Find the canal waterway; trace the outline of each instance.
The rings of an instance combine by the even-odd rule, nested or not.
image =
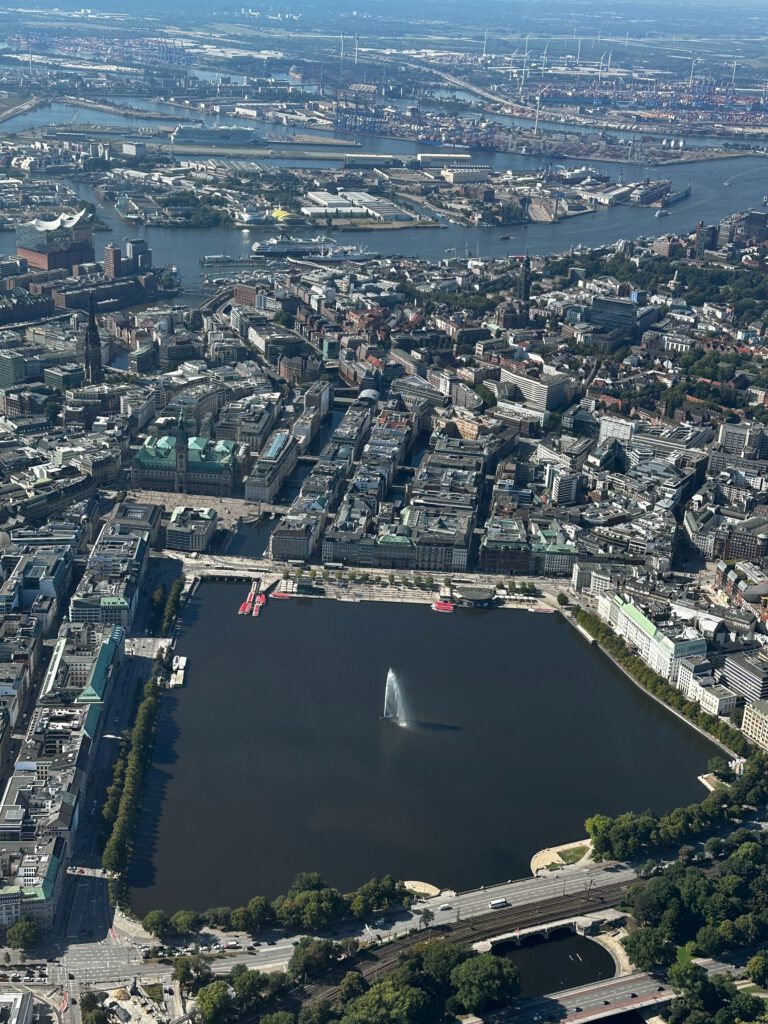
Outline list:
[[[236,615],[246,590],[243,584],[202,584],[184,614],[178,650],[189,658],[188,685],[164,699],[155,760],[145,800],[146,828],[142,829],[131,881],[135,911],[240,904],[257,892],[272,897],[285,890],[297,870],[318,870],[333,884],[348,890],[370,877],[387,873],[462,889],[529,874],[529,859],[536,850],[582,836],[585,817],[648,807],[661,811],[705,796],[696,778],[717,748],[640,691],[559,616],[511,611],[461,611],[451,616],[435,614],[426,606],[320,600],[270,601],[260,619]],[[398,675],[412,728],[380,719],[389,668]]]
[[[565,930],[548,938],[541,936],[534,936],[524,939],[519,946],[513,941],[498,944],[493,947],[493,953],[509,960],[517,966],[520,972],[521,997],[534,998],[614,977],[616,972],[615,963],[611,955],[604,947],[593,941]]]

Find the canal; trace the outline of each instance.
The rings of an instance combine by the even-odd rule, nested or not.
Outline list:
[[[642,693],[558,615],[503,611],[436,615],[426,606],[312,600],[269,602],[261,619],[236,615],[245,594],[242,583],[202,585],[184,615],[178,651],[189,657],[188,686],[164,698],[155,762],[144,803],[145,813],[131,880],[135,911],[241,904],[257,892],[276,897],[299,870],[318,870],[332,884],[348,891],[370,877],[386,873],[461,889],[529,874],[529,859],[537,849],[582,837],[587,815],[650,808],[661,811],[705,796],[696,778],[717,748]],[[412,728],[381,720],[386,676],[392,668],[400,681]]]

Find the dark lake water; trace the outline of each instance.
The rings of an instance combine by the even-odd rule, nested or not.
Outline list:
[[[494,953],[512,961],[520,969],[521,996],[533,998],[614,977],[616,972],[614,960],[607,950],[594,941],[565,931],[548,939],[542,936],[526,938],[520,946],[513,942],[496,944],[493,949]]]
[[[316,870],[344,890],[383,873],[462,889],[528,874],[530,856],[540,848],[581,837],[587,815],[650,808],[661,811],[705,796],[696,778],[717,748],[638,690],[559,616],[507,611],[436,615],[426,606],[313,600],[270,602],[259,620],[235,614],[246,593],[243,583],[202,585],[185,614],[178,651],[189,657],[188,686],[164,700],[155,761],[145,801],[145,820],[132,879],[135,910],[239,904],[258,892],[275,897],[299,870]],[[385,681],[391,667],[398,675],[417,729],[402,729],[381,719]]]

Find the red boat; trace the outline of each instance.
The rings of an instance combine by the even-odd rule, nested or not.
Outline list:
[[[263,607],[266,603],[266,596],[261,592],[256,599],[258,607]]]
[[[240,605],[238,614],[241,615],[246,614],[247,602],[248,601],[245,601]]]
[[[432,610],[441,613],[454,613],[454,605],[449,601],[445,601],[437,600],[431,606]]]
[[[276,591],[271,594],[272,599],[290,599],[293,595],[289,593],[280,591]]]
[[[261,607],[258,603],[254,603],[253,609],[252,613],[253,617],[258,617],[261,609]]]

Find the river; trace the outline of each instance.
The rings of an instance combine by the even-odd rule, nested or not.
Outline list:
[[[649,807],[661,811],[705,796],[697,777],[717,748],[630,683],[599,650],[587,644],[560,616],[508,611],[435,614],[426,606],[310,600],[270,602],[259,620],[236,615],[246,589],[243,584],[203,584],[184,614],[178,650],[189,658],[188,686],[165,697],[131,882],[134,910],[239,905],[257,892],[276,897],[299,870],[316,870],[345,891],[384,872],[461,889],[529,874],[529,859],[536,850],[581,837],[586,816]],[[404,729],[381,719],[385,681],[390,667],[398,674],[414,729]]]
[[[669,217],[656,221],[653,210],[617,206],[555,224],[481,228],[446,223],[445,227],[371,231],[333,231],[339,242],[362,244],[383,255],[408,255],[437,261],[453,254],[492,257],[567,251],[576,246],[594,247],[644,235],[692,231],[700,219],[711,224],[734,212],[761,206],[763,196],[768,190],[768,164],[760,157],[732,158],[670,166],[654,172],[671,178],[675,189],[691,185],[692,197],[670,208]],[[100,214],[113,231],[97,236],[97,250],[110,239],[118,242],[125,237],[145,237],[153,249],[156,265],[177,265],[188,294],[186,301],[195,302],[200,294],[200,255],[219,253],[241,256],[248,253],[254,240],[276,234],[277,227],[189,229],[132,226],[120,220],[111,207],[101,207]],[[3,126],[6,131],[55,122],[65,125],[73,116],[72,108],[60,104],[14,118]],[[538,157],[483,152],[474,154],[476,160],[497,170],[512,168],[531,171],[541,165]],[[407,155],[436,148],[391,138],[359,138],[362,150]],[[327,167],[337,167],[344,154],[337,147],[322,160],[296,161],[289,146],[281,157],[259,163]],[[650,171],[638,165],[596,165],[600,169],[629,181],[643,178]],[[81,111],[79,116],[103,124],[123,123],[138,124],[142,121],[106,113]],[[0,251],[13,252],[13,234],[0,234]],[[79,182],[75,186],[77,193],[92,201],[96,198],[88,184]],[[276,128],[254,122],[254,128]],[[563,160],[566,166],[579,162]]]

